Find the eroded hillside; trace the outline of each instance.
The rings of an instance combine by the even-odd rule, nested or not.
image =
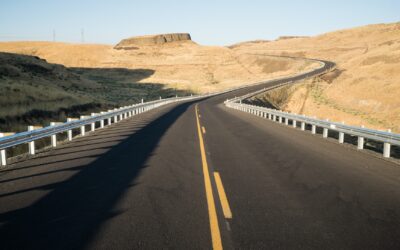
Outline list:
[[[4,51],[37,56],[50,62],[64,65],[68,67],[93,68],[111,68],[144,69],[155,71],[152,75],[139,82],[146,83],[160,83],[172,88],[201,93],[210,92],[281,76],[295,73],[317,67],[318,64],[302,60],[253,55],[232,50],[225,47],[201,46],[189,40],[182,40],[177,42],[158,44],[154,46],[143,45],[136,43],[135,49],[116,49],[110,45],[73,44],[45,42],[10,42],[0,43],[0,51]]]
[[[155,71],[143,69],[103,68],[69,68],[59,64],[51,64],[38,57],[9,53],[0,52],[0,131],[21,131],[26,130],[26,124],[47,125],[51,121],[65,121],[67,116],[76,118],[80,115],[138,102],[143,98],[148,101],[161,97],[170,97],[176,94],[182,95],[186,93],[167,88],[162,84],[148,83],[144,84],[138,82],[152,75]]]
[[[400,132],[400,23],[372,25],[328,33],[319,36],[307,38],[295,38],[265,42],[247,42],[232,47],[238,53],[252,53],[272,55],[285,55],[324,59],[333,61],[337,63],[337,70],[326,75],[283,90],[287,94],[277,93],[270,93],[269,97],[285,96],[284,101],[280,100],[281,108],[288,111],[321,117],[356,125],[363,125],[380,129],[390,129]]]

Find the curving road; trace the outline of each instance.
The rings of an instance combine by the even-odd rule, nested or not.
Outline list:
[[[284,80],[279,80],[198,101],[170,105],[138,115],[42,154],[28,161],[20,162],[0,171],[0,249],[9,249],[197,249],[223,248],[256,249],[400,249],[400,168],[396,165],[293,128],[283,126],[249,114],[225,108],[222,104],[224,100],[266,87],[277,85]]]

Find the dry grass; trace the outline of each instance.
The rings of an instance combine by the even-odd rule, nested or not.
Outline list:
[[[186,94],[181,91],[165,88],[165,85],[150,83],[137,83],[152,75],[155,71],[144,69],[96,68],[69,68],[55,64],[50,64],[43,60],[32,56],[0,52],[0,131],[21,131],[26,130],[26,125],[35,124],[48,125],[50,121],[65,121],[68,115],[77,116],[124,105],[140,102],[142,98],[146,100],[152,100],[157,99],[161,96],[165,98],[173,96]]]
[[[154,71],[153,75],[140,81],[144,83],[160,83],[168,87],[202,93],[215,91],[285,75],[296,73],[306,68],[316,67],[317,64],[304,61],[252,55],[246,52],[237,52],[225,47],[201,46],[189,41],[183,41],[157,46],[143,46],[133,50],[118,50],[108,45],[73,44],[44,42],[8,42],[0,43],[0,51],[18,53],[38,56],[47,60],[48,62],[62,64],[68,67],[101,68],[109,68],[146,69]]]
[[[380,129],[386,129],[390,128],[400,133],[400,23],[372,25],[328,33],[319,36],[307,38],[296,38],[265,43],[243,43],[233,48],[237,52],[249,52],[262,54],[302,56],[331,60],[337,63],[338,70],[323,76],[314,83],[305,83],[293,93],[284,106],[286,110],[296,112],[303,112],[321,117],[339,121],[343,120],[347,123],[357,125],[364,125]],[[318,94],[305,94],[309,92]]]
[[[87,112],[95,112],[108,106],[119,106],[138,101],[142,98],[146,100],[158,99],[159,96],[167,97],[177,94],[182,95],[188,91],[200,93],[216,91],[266,79],[296,73],[308,68],[316,67],[317,64],[306,61],[238,53],[228,48],[222,47],[200,46],[191,41],[183,41],[153,46],[140,46],[135,49],[115,49],[109,45],[75,44],[44,42],[0,42],[0,51],[17,53],[12,55],[0,52],[0,86],[3,90],[0,94],[0,130],[24,130],[28,124],[39,123],[45,125],[51,120],[63,121],[66,115],[78,115]]]

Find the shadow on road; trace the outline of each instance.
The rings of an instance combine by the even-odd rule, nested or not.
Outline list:
[[[45,189],[51,189],[50,193],[31,205],[27,207],[1,214],[0,219],[1,226],[0,231],[2,249],[81,249],[88,245],[96,234],[103,223],[119,214],[113,211],[114,205],[122,198],[127,190],[135,186],[134,181],[144,167],[146,162],[154,151],[163,135],[168,129],[192,103],[184,103],[173,108],[169,111],[139,130],[118,144],[89,164],[79,166],[80,171],[65,181],[46,185]]]

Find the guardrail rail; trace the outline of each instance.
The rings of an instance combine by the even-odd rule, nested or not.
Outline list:
[[[50,126],[42,127],[28,126],[28,131],[17,133],[0,133],[0,166],[7,166],[7,158],[6,149],[24,144],[28,144],[29,154],[34,156],[36,152],[35,141],[44,138],[51,137],[51,147],[57,147],[57,134],[63,133],[67,133],[67,140],[70,141],[73,139],[72,130],[76,129],[80,129],[80,135],[84,136],[86,133],[85,125],[90,125],[90,131],[96,131],[96,124],[99,125],[98,129],[104,128],[106,120],[107,126],[136,115],[173,102],[192,100],[203,97],[205,96],[187,96],[185,97],[175,97],[163,99],[147,102],[143,102],[131,105],[118,108],[104,112],[97,113],[93,113],[89,116],[82,116],[79,118],[68,118],[66,123],[56,122],[50,123]]]
[[[287,125],[291,125],[295,128],[299,127],[302,131],[306,130],[306,125],[311,126],[311,133],[316,134],[317,128],[322,128],[322,132],[323,138],[328,138],[329,131],[336,131],[338,134],[338,140],[340,144],[344,143],[344,138],[345,134],[357,137],[357,148],[360,150],[364,149],[365,139],[367,139],[378,142],[383,143],[383,155],[386,159],[391,157],[391,145],[400,146],[400,134],[393,133],[389,130],[385,131],[376,130],[367,128],[348,125],[342,123],[319,119],[302,115],[290,113],[274,109],[242,103],[242,101],[261,93],[286,85],[293,83],[295,81],[287,81],[287,82],[268,88],[267,88],[225,101],[224,103],[227,107],[231,108],[252,114]],[[312,76],[322,74],[330,70],[335,65],[329,65],[327,66],[325,61],[320,61],[326,65],[320,69],[324,71],[314,71],[315,75],[309,74]]]

